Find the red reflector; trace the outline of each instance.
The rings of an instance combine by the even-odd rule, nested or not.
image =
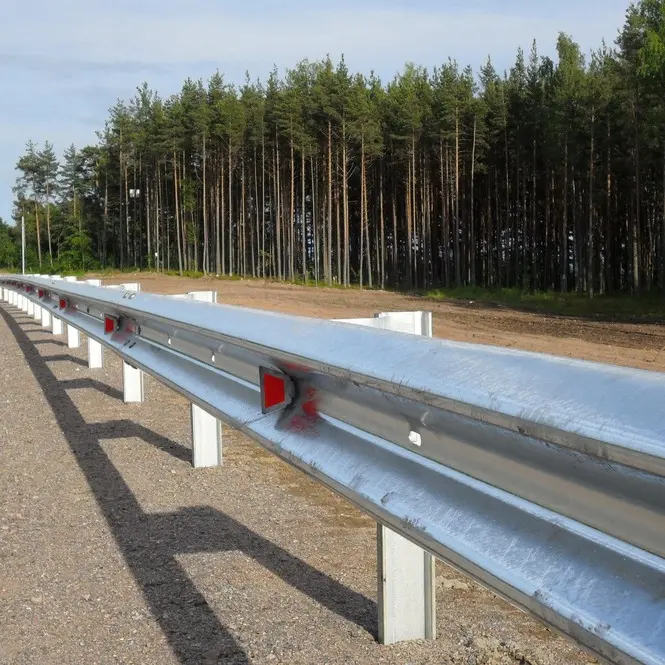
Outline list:
[[[42,298],[44,296],[44,292],[43,290],[39,290],[38,293],[39,298]]]
[[[105,334],[110,334],[116,331],[118,326],[118,322],[116,318],[111,316],[105,315],[104,326],[104,330]]]
[[[267,413],[285,407],[290,403],[292,395],[292,385],[290,380],[286,375],[263,368],[260,368],[260,381],[262,405],[262,412]]]
[[[66,309],[68,304],[66,299],[62,298],[60,298],[59,301],[59,308],[62,309]]]

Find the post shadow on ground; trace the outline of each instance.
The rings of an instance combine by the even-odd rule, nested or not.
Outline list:
[[[118,389],[92,378],[81,378],[77,379],[63,380],[60,382],[62,388],[66,390],[89,389],[94,389],[101,393],[109,396],[115,399],[123,399],[123,393]]]
[[[221,512],[206,506],[186,508],[175,513],[152,515],[144,512],[133,493],[100,445],[100,439],[107,438],[120,421],[98,425],[88,425],[73,401],[24,331],[4,309],[0,307],[0,315],[15,337],[28,364],[36,378],[112,532],[117,544],[151,611],[180,663],[202,663],[213,652],[218,662],[233,665],[249,663],[247,654],[226,627],[220,623],[212,610],[175,557],[180,553],[242,551],[292,586],[337,614],[363,628],[375,636],[377,628],[377,607],[375,602],[343,585]],[[161,448],[165,442],[162,437],[140,426],[135,426],[134,433]]]
[[[55,339],[46,339],[42,340],[36,340],[32,342],[34,345],[38,345],[47,344],[57,346],[66,347],[67,345],[63,342],[59,340]]]
[[[188,463],[192,464],[192,453],[191,449],[157,433],[131,420],[124,420],[108,421],[89,425],[90,430],[97,440],[119,439],[136,437],[174,457]]]
[[[40,356],[42,361],[45,363],[67,361],[87,368],[89,363],[71,354],[56,354],[58,355],[44,356]],[[29,340],[30,344],[33,342]]]

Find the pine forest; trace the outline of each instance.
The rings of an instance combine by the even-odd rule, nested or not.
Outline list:
[[[120,101],[111,109],[94,145],[67,148],[61,160],[47,137],[34,137],[17,163],[14,219],[25,217],[28,267],[35,272],[50,273],[101,268],[130,268],[264,278],[344,286],[411,289],[473,285],[588,294],[665,291],[665,0],[642,0],[628,9],[617,39],[586,55],[569,35],[559,34],[555,58],[540,56],[536,42],[527,54],[519,50],[509,71],[497,72],[490,57],[478,72],[450,60],[431,70],[409,63],[390,81],[348,70],[344,60],[302,61],[289,71],[233,86],[219,71],[206,80],[185,80],[179,93],[164,99],[145,82],[130,101]],[[16,226],[0,225],[0,265],[21,266]]]

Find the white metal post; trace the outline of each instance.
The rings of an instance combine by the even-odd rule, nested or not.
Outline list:
[[[103,349],[102,344],[89,337],[87,338],[88,356],[88,367],[92,369],[103,368]],[[98,279],[85,280],[85,283],[93,286],[102,287],[102,281]]]
[[[88,367],[91,369],[103,368],[103,349],[102,344],[89,337],[87,338],[88,350]]]
[[[42,307],[38,304],[35,303],[33,310],[34,311],[33,316],[34,320],[39,321],[41,321],[42,315]]]
[[[211,415],[197,405],[192,403],[191,408],[193,467],[199,468],[222,466],[222,441],[221,422],[215,417]]]
[[[69,324],[66,324],[67,340],[67,344],[68,348],[79,348],[81,344],[81,338],[79,330],[75,328]],[[66,276],[62,279],[67,282],[76,282],[78,277],[74,276]]]
[[[192,446],[193,467],[198,468],[221,466],[223,461],[222,436],[222,423],[216,418],[195,404],[191,404]],[[217,291],[196,291],[174,297],[184,298],[204,302],[217,303]]]
[[[63,321],[54,315],[52,315],[52,332],[54,336],[62,335],[63,330]]]
[[[79,330],[75,328],[72,325],[68,324],[66,325],[67,333],[67,345],[69,349],[75,348],[79,348],[81,344],[80,338],[80,334]]]
[[[46,307],[42,307],[41,320],[42,327],[47,329],[51,327],[51,315],[49,309]]]
[[[125,403],[136,403],[143,402],[144,398],[144,380],[143,373],[140,369],[132,367],[123,361],[123,398]],[[118,285],[111,285],[104,288],[112,289],[120,289],[128,291],[140,291],[140,283],[127,283]]]
[[[34,304],[32,300],[28,299],[27,304],[27,315],[30,317],[34,316]]]
[[[143,373],[140,369],[133,367],[123,360],[122,376],[123,380],[123,399],[125,403],[139,403],[144,401],[144,384]]]
[[[436,635],[435,568],[435,560],[433,556],[402,536],[377,522],[377,566],[379,642],[383,644],[392,644],[401,641],[419,639],[434,639]],[[431,312],[401,312],[379,313],[372,319],[348,319],[344,322],[432,337],[432,317]]]

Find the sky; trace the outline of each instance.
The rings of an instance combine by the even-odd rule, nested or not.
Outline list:
[[[612,44],[624,19],[628,0],[349,0],[320,1],[212,0],[0,0],[0,218],[10,221],[16,162],[29,139],[41,145],[48,139],[60,154],[71,144],[82,146],[96,141],[95,131],[102,129],[110,107],[119,99],[129,100],[143,80],[165,97],[178,91],[185,77],[206,79],[218,69],[228,81],[241,83],[248,69],[253,78],[265,78],[274,65],[285,71],[304,58],[315,60],[330,55],[335,62],[343,54],[350,71],[375,72],[387,81],[409,61],[431,68],[452,58],[477,70],[490,54],[498,70],[509,69],[520,45],[527,53],[535,37],[541,54],[554,56],[556,37],[561,30],[571,35],[586,53],[600,45],[603,38]]]

